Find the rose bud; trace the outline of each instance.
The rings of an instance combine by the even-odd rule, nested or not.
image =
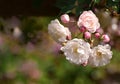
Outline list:
[[[79,31],[83,33],[86,31],[86,28],[82,26],[82,27],[79,28]]]
[[[91,37],[91,33],[90,32],[86,32],[85,31],[84,36],[86,39],[90,39]]]
[[[62,14],[64,15],[60,15],[62,16],[60,17],[62,22],[64,23],[68,23],[70,20],[70,18],[68,14]]]
[[[102,28],[99,28],[95,31],[98,33],[103,34],[104,32]]]
[[[100,38],[100,33],[95,33],[95,37],[98,38]]]
[[[103,42],[109,42],[110,40],[109,36],[105,34],[103,35],[102,36]]]

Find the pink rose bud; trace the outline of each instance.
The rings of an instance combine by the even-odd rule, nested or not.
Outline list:
[[[68,40],[71,40],[71,36],[66,36],[67,41]]]
[[[82,26],[82,27],[79,28],[80,32],[85,32],[86,30],[86,28]]]
[[[85,31],[84,36],[86,39],[90,39],[91,37],[91,33],[90,32],[86,32]]]
[[[110,40],[109,36],[105,34],[103,35],[102,36],[103,42],[109,42]]]
[[[60,15],[62,16],[60,17],[62,22],[64,23],[68,23],[70,20],[69,15],[67,14],[62,14],[64,15]]]
[[[100,33],[95,33],[95,37],[98,38],[100,38]]]
[[[104,32],[102,28],[99,28],[95,31],[98,33],[103,34]]]
[[[82,63],[82,66],[87,66],[88,62],[87,60],[86,62]]]

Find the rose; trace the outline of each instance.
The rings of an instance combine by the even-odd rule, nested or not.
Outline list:
[[[99,66],[103,66],[109,63],[111,58],[112,58],[112,51],[110,51],[110,47],[107,43],[106,45],[99,45],[93,48],[91,54],[89,58],[88,64],[89,64],[96,67]]]
[[[66,59],[73,63],[78,64],[83,64],[83,65],[87,63],[89,56],[91,50],[90,47],[89,43],[85,42],[84,40],[75,38],[75,39],[68,41],[65,46],[61,47],[62,52],[63,50],[65,57],[66,55]]]
[[[59,23],[61,22],[58,21],[58,19],[54,19],[56,20],[52,20],[50,24],[48,26],[48,32],[53,39],[58,42],[61,43],[65,42],[70,39],[71,35],[71,33],[67,27],[65,27]],[[69,38],[68,39],[68,37],[69,37]]]
[[[94,33],[96,30],[97,29],[101,26],[100,25],[98,21],[98,19],[95,14],[91,11],[84,11],[80,16],[78,22],[77,23],[78,27],[84,26],[89,32]]]

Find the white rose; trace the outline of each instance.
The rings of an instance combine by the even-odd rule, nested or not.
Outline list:
[[[62,42],[66,42],[68,39],[65,38],[69,37],[70,40],[71,34],[71,33],[67,27],[65,27],[59,23],[61,22],[58,21],[58,19],[54,19],[56,20],[52,20],[51,22],[48,26],[48,32],[55,41],[62,43]]]
[[[96,30],[97,29],[101,26],[100,25],[98,21],[98,19],[95,14],[91,11],[84,11],[80,16],[78,21],[77,24],[79,27],[84,26],[89,32],[94,33]]]
[[[93,48],[92,51],[91,55],[90,55],[88,63],[93,66],[97,67],[98,66],[103,66],[109,63],[111,58],[112,58],[112,51],[110,51],[110,47],[107,43],[106,45],[99,45]]]
[[[61,49],[64,53],[64,54],[66,57],[66,59],[73,63],[78,64],[83,64],[87,62],[89,57],[90,51],[91,51],[89,43],[85,42],[84,40],[75,38],[75,39],[68,41],[65,46],[61,47]]]

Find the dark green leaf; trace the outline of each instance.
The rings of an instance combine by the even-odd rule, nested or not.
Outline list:
[[[76,8],[76,16],[80,15],[84,10],[84,9],[79,6]]]
[[[107,0],[107,4],[106,2],[107,7],[111,8],[115,11],[120,12],[120,0]]]
[[[67,13],[71,12],[71,10],[76,6],[72,5],[68,5],[70,6],[65,6],[61,9],[61,13]]]
[[[81,14],[84,10],[89,10],[90,9],[89,6],[90,2],[91,4],[91,0],[78,0],[78,6],[76,8],[76,14],[77,16]]]
[[[114,2],[120,2],[120,0],[111,0]]]
[[[95,3],[99,3],[101,1],[99,0],[94,0]]]

